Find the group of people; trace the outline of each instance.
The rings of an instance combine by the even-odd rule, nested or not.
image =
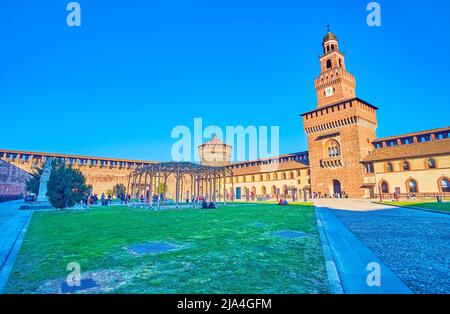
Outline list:
[[[278,203],[278,205],[282,205],[283,206],[288,205],[288,203],[286,199],[280,199]]]
[[[216,207],[216,206],[211,200],[209,203],[204,199],[203,198],[202,205],[202,209],[215,209]]]
[[[85,196],[82,201],[84,206],[89,206],[98,204],[98,198],[97,194],[92,194],[88,196],[88,195]]]

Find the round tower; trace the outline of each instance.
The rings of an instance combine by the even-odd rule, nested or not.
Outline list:
[[[199,150],[200,162],[203,165],[212,166],[216,166],[216,167],[228,165],[230,162],[232,154],[232,147],[226,144],[218,138],[216,134],[214,134],[211,140],[199,146]]]

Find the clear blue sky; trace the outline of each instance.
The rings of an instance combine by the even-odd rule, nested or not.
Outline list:
[[[316,102],[313,80],[319,73],[318,55],[321,51],[321,41],[328,23],[339,37],[341,49],[346,53],[347,68],[357,78],[357,96],[379,107],[379,137],[449,125],[450,62],[448,56],[450,49],[450,1],[379,1],[382,7],[382,27],[371,28],[366,25],[366,6],[369,1],[355,0],[338,1],[258,0],[152,0],[128,1],[80,0],[82,11],[82,28],[69,28],[66,24],[66,6],[69,0],[0,0],[0,148],[6,148],[152,160],[169,160],[172,143],[171,132],[176,125],[193,126],[193,117],[202,117],[205,125],[280,125],[280,154],[307,150],[306,139],[299,114],[314,108]]]

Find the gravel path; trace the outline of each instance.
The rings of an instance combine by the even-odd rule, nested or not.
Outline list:
[[[332,210],[334,214],[370,249],[393,271],[397,274],[408,287],[415,293],[450,293],[450,215],[432,213],[409,209],[392,208],[388,209],[371,211]]]

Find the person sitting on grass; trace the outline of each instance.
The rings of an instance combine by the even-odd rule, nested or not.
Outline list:
[[[210,202],[208,207],[210,208],[208,209],[214,209],[217,207],[215,205],[212,201]]]
[[[208,204],[205,199],[203,199],[202,204],[202,209],[208,209]]]

